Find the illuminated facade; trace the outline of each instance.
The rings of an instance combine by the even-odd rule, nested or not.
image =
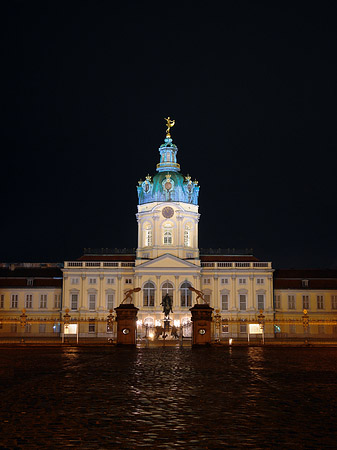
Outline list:
[[[178,149],[168,133],[164,142],[159,148],[160,159],[153,177],[149,175],[137,183],[138,209],[136,216],[138,227],[138,248],[134,251],[86,251],[78,260],[65,262],[62,271],[58,266],[32,264],[10,265],[3,264],[0,268],[0,335],[20,333],[35,333],[47,337],[60,333],[60,324],[68,310],[72,322],[78,325],[76,329],[80,338],[111,338],[111,330],[107,330],[107,317],[110,311],[120,305],[128,290],[140,287],[140,291],[133,294],[133,302],[139,310],[138,317],[139,335],[163,324],[162,299],[167,293],[173,300],[173,311],[170,315],[171,325],[183,326],[187,337],[191,318],[190,308],[195,304],[196,295],[189,287],[202,291],[206,302],[214,309],[214,333],[219,339],[236,338],[247,339],[248,333],[258,329],[260,320],[264,320],[265,338],[313,336],[320,337],[337,337],[337,270],[315,271],[278,270],[274,273],[271,262],[259,261],[251,252],[199,250],[198,236],[199,210],[199,186],[197,181],[181,174],[177,158]],[[27,317],[27,325],[18,329],[23,308]],[[303,326],[308,317],[311,326]]]

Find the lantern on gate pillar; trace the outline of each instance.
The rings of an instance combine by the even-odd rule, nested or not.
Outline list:
[[[308,329],[309,325],[309,319],[308,312],[305,308],[303,311],[302,322],[303,320],[303,325],[304,329]]]

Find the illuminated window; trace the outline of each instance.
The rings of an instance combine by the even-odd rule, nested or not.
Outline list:
[[[274,308],[277,309],[281,309],[281,296],[279,295],[275,295],[274,298]]]
[[[16,294],[12,294],[11,297],[11,308],[18,308],[18,295]]]
[[[95,322],[89,322],[88,331],[90,333],[95,333],[95,327],[96,329],[95,325]]]
[[[229,333],[229,326],[227,325],[222,325],[222,333]]]
[[[115,279],[113,278],[107,278],[107,284],[114,284],[115,283]]]
[[[221,278],[221,284],[228,284],[229,282],[228,278]]]
[[[32,278],[28,278],[27,280],[27,284],[28,286],[32,286],[33,284],[33,279]]]
[[[223,311],[227,311],[229,308],[229,298],[228,294],[222,294],[221,297],[221,301],[222,309]]]
[[[239,301],[240,311],[245,311],[247,308],[247,295],[245,294],[240,294],[239,297]]]
[[[47,294],[41,294],[40,297],[40,302],[39,307],[43,309],[47,308]]]
[[[258,294],[257,297],[257,307],[259,311],[265,309],[265,298],[264,294]]]
[[[163,239],[164,246],[165,245],[171,245],[173,242],[173,233],[172,226],[168,224],[164,226]]]
[[[261,284],[259,285],[264,284],[264,278],[257,278],[256,280],[257,284]]]
[[[288,295],[288,309],[291,310],[295,310],[295,296],[293,295]]]
[[[96,307],[96,294],[89,294],[89,310],[91,311],[95,311]]]
[[[152,230],[150,225],[146,225],[145,230],[145,246],[152,246]]]
[[[203,278],[203,283],[206,284],[210,284],[210,278],[205,278],[204,280]]]
[[[132,279],[128,278],[125,279],[125,284],[132,284]]]
[[[32,296],[33,298],[32,294],[26,294],[25,301],[25,308],[28,309],[32,308]]]
[[[309,283],[309,281],[307,280],[302,280],[302,287],[303,287],[307,288]]]
[[[239,278],[239,284],[246,284],[247,280],[244,278]]]
[[[155,292],[155,285],[151,282],[150,281],[146,283],[145,284],[143,288],[143,306],[149,307],[153,307],[154,306]]]
[[[307,309],[308,311],[309,307],[309,296],[307,295],[303,295],[302,298],[302,303],[303,309]]]
[[[319,310],[323,310],[324,308],[324,297],[322,295],[318,295],[317,298],[317,309]]]
[[[95,278],[89,278],[89,284],[96,284],[97,283],[97,279]]]
[[[337,308],[337,295],[332,295],[331,300],[332,304],[331,302],[332,309],[336,310]]]
[[[191,285],[190,283],[186,281],[181,285],[180,290],[181,307],[191,307],[192,305],[192,294],[189,288]]]
[[[77,310],[78,308],[78,294],[71,294],[71,310]]]
[[[71,278],[70,281],[72,285],[77,284],[79,284],[79,278]]]

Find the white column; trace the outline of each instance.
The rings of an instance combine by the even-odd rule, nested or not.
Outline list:
[[[248,292],[248,299],[247,310],[250,311],[254,311],[256,308],[255,300],[256,302],[255,296],[256,298],[255,292],[254,279],[254,275],[250,275],[249,279],[250,281],[250,288]]]
[[[174,296],[173,303],[173,308],[180,310],[181,308],[180,304],[179,291],[179,276],[175,276]]]
[[[104,275],[102,274],[100,274],[99,279],[99,290],[98,294],[99,300],[99,305],[98,310],[101,311],[105,310],[104,299],[103,293],[104,293],[103,285],[104,283]]]
[[[236,280],[236,275],[232,275],[232,289],[231,302],[232,306],[230,309],[234,311],[236,311],[238,310],[237,305],[237,297]]]
[[[156,278],[156,292],[155,299],[154,310],[156,310],[160,309],[161,297],[160,283],[160,279],[161,277],[157,275]]]
[[[218,275],[214,275],[214,286],[213,297],[214,295],[213,304],[215,309],[217,309],[221,310],[219,300],[218,280]]]
[[[85,304],[85,290],[84,286],[85,286],[86,275],[84,274],[82,274],[81,277],[80,294],[80,310],[86,309]]]

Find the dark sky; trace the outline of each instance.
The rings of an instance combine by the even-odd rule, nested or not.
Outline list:
[[[183,174],[188,173],[200,183],[199,247],[252,248],[260,260],[271,260],[275,267],[337,267],[336,211],[337,93],[337,32],[334,2],[293,3],[271,2],[220,2],[62,1],[12,1],[2,2],[2,59],[1,206],[0,261],[61,261],[79,257],[84,247],[137,247],[136,183],[148,174],[154,175],[159,158],[158,148],[165,136],[165,117],[170,116],[177,120],[171,136],[179,149],[178,158]]]

